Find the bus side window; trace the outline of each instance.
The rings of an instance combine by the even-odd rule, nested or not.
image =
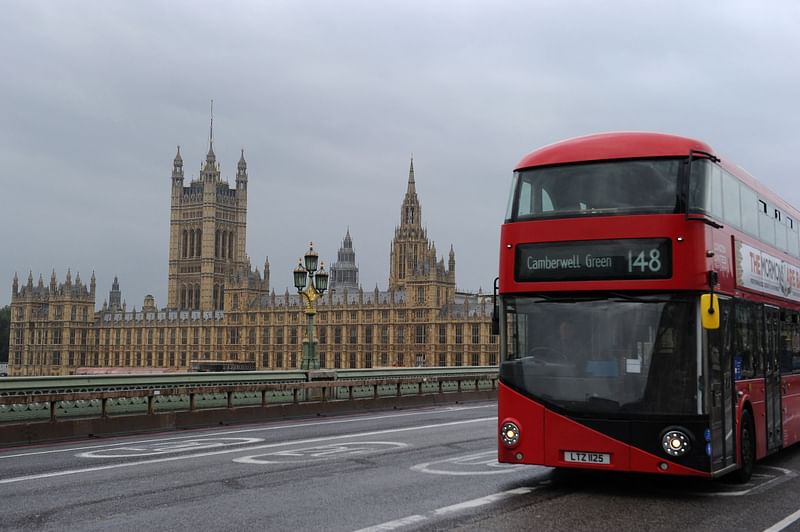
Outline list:
[[[736,301],[735,310],[736,318],[734,328],[734,362],[735,376],[736,380],[754,378],[761,373],[761,361],[762,356],[760,327],[763,326],[760,314],[761,307],[741,301]]]
[[[711,165],[711,169],[709,178],[710,196],[710,211],[712,215],[719,220],[723,219],[722,181],[722,169],[715,165]]]
[[[754,236],[758,237],[758,220],[760,203],[755,192],[745,185],[741,185],[741,201],[742,223],[742,229],[746,232]]]
[[[791,373],[793,369],[793,365],[791,347],[792,328],[791,313],[783,310],[780,313],[777,347],[780,364],[780,370],[782,374]]]
[[[740,227],[741,222],[740,187],[739,181],[733,176],[727,172],[723,172],[722,179],[724,220],[735,227]]]
[[[800,373],[800,314],[786,311],[786,319],[782,325],[788,329],[782,335],[784,339],[784,347],[787,352],[786,356],[788,359],[786,370],[782,368],[782,372],[789,373]]]

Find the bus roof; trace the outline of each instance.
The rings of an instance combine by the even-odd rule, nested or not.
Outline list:
[[[688,157],[691,150],[701,151],[717,157],[721,166],[736,176],[739,180],[752,188],[758,195],[791,216],[796,220],[800,220],[800,212],[743,169],[733,164],[717,153],[706,143],[692,138],[669,134],[650,132],[606,132],[568,139],[551,144],[538,149],[524,157],[516,166],[515,170],[550,165],[632,158],[663,157]]]
[[[647,132],[609,132],[573,138],[545,146],[525,156],[517,165],[516,170],[537,166],[616,159],[651,157],[688,156],[691,149],[713,154],[712,148],[703,142],[690,138],[667,134]]]

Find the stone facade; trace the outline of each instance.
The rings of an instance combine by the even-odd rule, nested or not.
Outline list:
[[[243,152],[238,163],[235,189],[220,181],[212,138],[200,178],[184,188],[180,148],[173,162],[168,295],[167,307],[159,309],[149,294],[140,309],[127,309],[116,277],[107,301],[95,312],[95,274],[88,287],[68,272],[65,281],[59,284],[53,271],[49,286],[34,284],[32,273],[23,287],[13,279],[9,375],[61,375],[110,371],[262,370],[299,368],[306,329],[303,306],[297,293],[276,294],[269,286],[269,260],[261,271],[252,268],[245,252],[247,168]],[[491,297],[457,291],[455,283],[455,254],[451,245],[447,263],[438,257],[422,223],[412,160],[400,220],[391,245],[388,290],[363,290],[358,284],[358,271],[349,228],[331,273],[331,289],[317,303],[315,329],[321,368],[363,368],[387,366],[438,366],[497,365],[498,344],[490,329]]]

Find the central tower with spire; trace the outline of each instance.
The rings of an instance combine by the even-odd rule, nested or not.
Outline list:
[[[359,281],[359,270],[355,260],[355,252],[353,248],[352,240],[348,226],[347,232],[337,255],[337,261],[331,266],[330,271],[329,289],[332,291],[337,290],[341,291],[346,290],[356,291],[360,288]]]
[[[212,311],[223,309],[225,279],[231,273],[249,267],[246,251],[247,166],[242,149],[238,163],[234,189],[221,179],[220,167],[213,149],[213,100],[208,152],[201,166],[199,179],[193,180],[185,188],[183,162],[179,145],[173,162],[172,181],[169,259],[168,308]]]
[[[435,245],[428,239],[426,229],[422,226],[421,208],[416,190],[413,157],[411,158],[407,188],[401,207],[401,216],[400,225],[396,227],[390,253],[389,290],[415,291],[413,295],[418,302],[433,301],[443,303],[453,298],[455,291],[455,256],[451,245],[448,267],[445,267],[444,258],[437,261]]]

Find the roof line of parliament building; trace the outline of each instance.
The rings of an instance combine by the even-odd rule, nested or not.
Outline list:
[[[172,167],[167,307],[158,309],[152,296],[147,296],[140,310],[127,310],[116,276],[107,301],[95,312],[96,290],[94,273],[88,287],[68,272],[65,283],[58,284],[54,271],[48,287],[41,280],[34,286],[32,272],[23,286],[13,278],[9,374],[14,375],[39,375],[115,371],[169,371],[243,369],[289,369],[298,367],[305,329],[302,317],[303,306],[298,295],[270,290],[270,266],[267,258],[262,272],[252,268],[246,252],[247,166],[243,149],[238,161],[234,188],[220,178],[220,167],[213,150],[213,118],[208,149],[199,177],[185,186],[182,154],[179,146]],[[447,263],[438,254],[423,225],[412,157],[400,215],[390,247],[388,290],[364,291],[359,284],[355,253],[349,226],[330,273],[330,290],[319,300],[317,334],[321,367],[495,365],[498,348],[490,332],[488,304],[483,294],[469,294],[456,291],[454,250],[451,244]]]

